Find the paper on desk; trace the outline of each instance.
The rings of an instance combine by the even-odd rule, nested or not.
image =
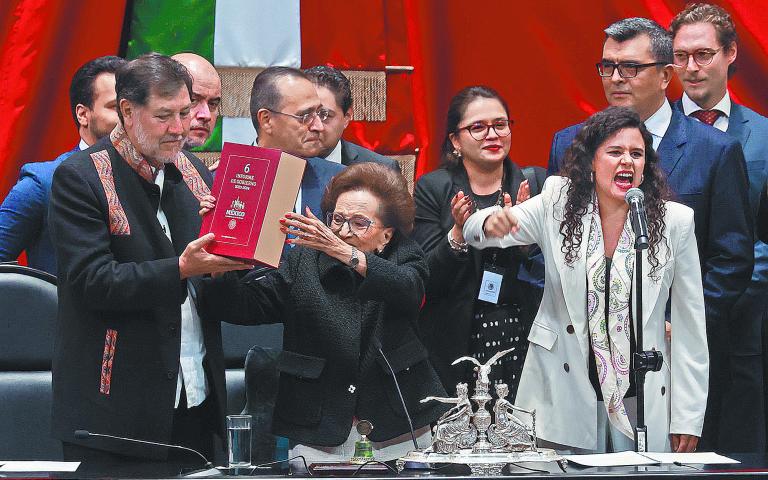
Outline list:
[[[645,465],[651,465],[661,463],[657,460],[645,457],[633,451],[599,454],[575,455],[564,455],[568,461],[579,465],[591,467],[626,466]]]
[[[661,463],[672,463],[677,462],[685,464],[729,464],[740,463],[739,461],[711,452],[676,453],[647,452],[643,454],[648,457],[657,460]]]
[[[79,466],[81,462],[36,461],[4,461],[0,460],[0,472],[75,472]]]
[[[678,453],[646,452],[641,454],[633,451],[600,454],[576,455],[566,455],[565,458],[570,462],[581,465],[591,467],[630,466],[660,464],[671,464],[677,462],[684,464],[724,464],[741,463],[736,460],[711,452]]]

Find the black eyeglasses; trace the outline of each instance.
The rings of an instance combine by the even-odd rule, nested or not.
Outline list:
[[[511,127],[514,122],[508,119],[504,119],[502,120],[496,120],[491,123],[477,122],[467,126],[458,128],[459,131],[463,130],[467,130],[472,137],[477,141],[481,141],[488,137],[491,127],[499,137],[503,137],[508,136],[511,132]]]
[[[604,77],[612,77],[617,68],[621,78],[633,78],[637,76],[639,70],[648,67],[666,65],[666,62],[656,62],[641,64],[624,62],[620,63],[606,62],[600,62],[596,64],[599,76]]]
[[[288,113],[278,111],[267,108],[265,109],[273,113],[287,116],[292,117],[299,121],[302,125],[307,126],[311,125],[313,122],[315,117],[319,118],[321,122],[325,122],[329,116],[329,111],[325,109],[321,109],[301,115],[296,115]]]
[[[675,51],[673,55],[674,60],[674,65],[678,67],[686,67],[689,62],[689,57],[693,57],[695,63],[701,66],[706,66],[712,63],[714,57],[723,47],[715,50],[707,49],[703,49],[697,50],[691,53],[684,51]]]
[[[339,232],[346,223],[350,231],[350,232],[356,236],[360,236],[365,234],[375,222],[361,215],[353,215],[352,217],[348,218],[341,214],[333,212],[329,212],[326,216],[326,224],[330,227],[333,232]]]

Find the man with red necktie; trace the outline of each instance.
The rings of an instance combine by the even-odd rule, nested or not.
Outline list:
[[[728,12],[717,6],[706,4],[692,4],[678,14],[671,22],[675,70],[683,85],[684,93],[676,108],[685,114],[728,134],[739,141],[744,152],[749,183],[749,200],[753,215],[757,213],[760,191],[766,180],[766,168],[768,161],[768,119],[743,106],[733,102],[727,89],[728,78],[734,73],[737,54],[737,36],[734,24]],[[719,417],[716,424],[705,425],[704,438],[710,426],[710,448],[726,452],[764,452],[766,444],[764,408],[763,355],[765,314],[768,307],[768,245],[756,240],[754,248],[755,263],[750,284],[730,313],[727,340],[732,346],[727,360],[730,364]],[[751,412],[748,418],[738,412]]]

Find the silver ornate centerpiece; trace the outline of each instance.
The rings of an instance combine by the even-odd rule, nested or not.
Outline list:
[[[440,417],[433,431],[433,443],[428,449],[411,452],[397,461],[397,469],[401,472],[409,461],[422,464],[443,463],[468,464],[473,476],[500,475],[505,465],[523,462],[557,462],[563,468],[564,458],[551,449],[542,449],[537,447],[535,410],[527,410],[517,407],[507,400],[508,386],[502,383],[495,385],[496,399],[492,406],[493,416],[486,407],[492,400],[489,376],[492,366],[501,358],[515,349],[511,348],[497,353],[484,364],[472,357],[462,357],[453,362],[454,365],[463,361],[470,361],[476,365],[477,378],[472,400],[478,407],[473,411],[466,383],[459,383],[456,388],[457,398],[427,397],[422,402],[437,401],[456,405]],[[526,416],[530,421],[523,420],[519,414]]]

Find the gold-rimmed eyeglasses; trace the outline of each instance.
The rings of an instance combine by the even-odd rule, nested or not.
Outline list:
[[[674,65],[678,67],[686,67],[689,63],[689,58],[693,57],[695,63],[700,66],[706,66],[712,63],[714,56],[723,48],[719,48],[715,50],[709,49],[700,49],[693,52],[689,52],[680,50],[674,52],[673,57]]]

